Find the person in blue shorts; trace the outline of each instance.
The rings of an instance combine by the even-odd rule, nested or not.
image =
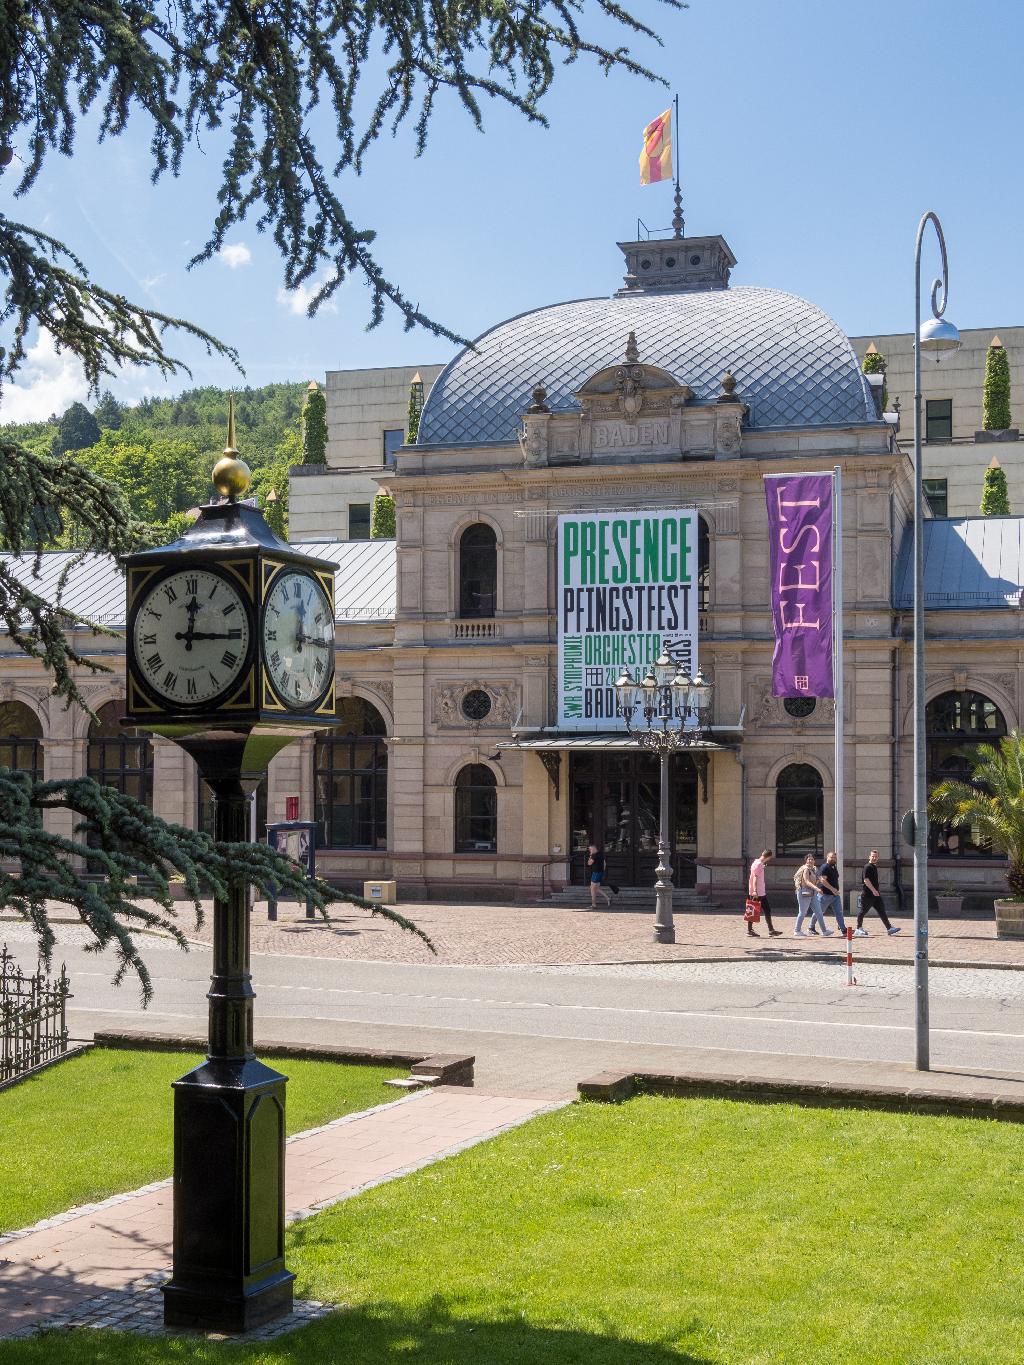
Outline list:
[[[603,896],[606,904],[611,905],[611,896],[603,885],[606,873],[605,854],[594,844],[589,844],[588,849],[587,867],[589,872],[592,907],[597,908],[599,894]]]

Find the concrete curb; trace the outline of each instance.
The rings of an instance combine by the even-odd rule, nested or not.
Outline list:
[[[882,1083],[852,1082],[819,1082],[719,1074],[647,1073],[607,1070],[578,1083],[580,1098],[615,1104],[644,1093],[683,1098],[719,1098],[762,1103],[793,1103],[809,1107],[849,1107],[924,1114],[993,1119],[1024,1124],[1024,1101],[990,1093],[963,1094],[937,1085],[921,1089]]]
[[[786,956],[778,952],[760,957],[742,956],[712,956],[652,959],[648,958],[613,959],[591,962],[566,964],[504,964],[532,966],[571,966],[576,968],[615,966],[662,965],[716,965],[748,962],[769,964],[809,962],[822,963],[833,961],[845,964],[845,949],[837,949],[835,957],[822,952],[808,952]],[[963,960],[938,960],[929,958],[929,966],[938,969],[1024,971],[1024,962],[1015,963]],[[893,966],[914,966],[914,958],[876,958],[855,954],[855,962],[860,965]]]
[[[475,1056],[463,1054],[426,1054],[421,1051],[378,1050],[355,1047],[340,1048],[322,1044],[301,1044],[261,1041],[259,1049],[260,1055],[305,1060],[326,1060],[352,1064],[408,1067],[413,1078],[429,1078],[432,1084],[473,1087]],[[171,1051],[205,1049],[207,1039],[198,1035],[116,1030],[95,1032],[93,1042],[97,1047]]]

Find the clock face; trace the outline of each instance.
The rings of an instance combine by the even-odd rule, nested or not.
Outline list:
[[[174,706],[197,706],[210,701],[230,687],[243,672],[250,645],[249,617],[241,594],[228,580],[207,569],[187,568],[163,578],[143,596],[135,620],[131,637],[137,669],[160,698]]]
[[[266,668],[276,692],[290,709],[306,709],[326,693],[333,673],[333,655],[335,640],[333,612],[328,597],[316,579],[306,573],[285,570],[275,578],[265,604],[263,622],[263,655]]]

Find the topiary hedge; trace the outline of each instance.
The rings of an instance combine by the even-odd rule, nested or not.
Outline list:
[[[1007,430],[1011,425],[1010,390],[1010,375],[1007,351],[995,337],[987,350],[983,394],[983,430]]]
[[[396,535],[396,515],[394,498],[386,493],[379,493],[374,497],[371,519],[371,539],[394,539]]]

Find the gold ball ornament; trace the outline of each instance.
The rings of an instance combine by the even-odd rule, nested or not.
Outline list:
[[[226,454],[216,464],[212,473],[212,481],[219,494],[231,498],[237,498],[244,494],[251,482],[251,471],[245,462],[235,456]]]

